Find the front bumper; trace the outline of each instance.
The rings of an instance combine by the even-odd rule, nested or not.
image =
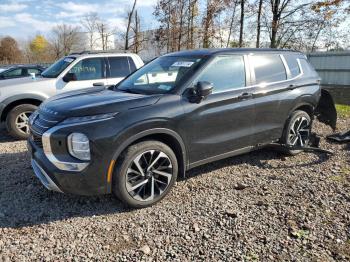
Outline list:
[[[28,143],[28,149],[31,155],[33,169],[36,175],[47,189],[64,193],[67,193],[79,195],[99,195],[111,193],[111,183],[107,181],[107,176],[109,164],[111,160],[108,156],[112,157],[112,154],[109,154],[107,150],[99,150],[96,141],[92,141],[92,146],[93,152],[91,156],[92,159],[87,167],[82,170],[76,171],[67,171],[59,169],[45,154],[42,147],[35,142],[32,138],[29,138]],[[61,139],[61,133],[58,139],[55,135],[51,138],[53,141]]]
[[[34,159],[31,159],[31,163],[33,170],[35,174],[39,179],[44,186],[49,190],[55,191],[58,192],[63,193],[59,188],[51,179],[47,174],[39,165]]]

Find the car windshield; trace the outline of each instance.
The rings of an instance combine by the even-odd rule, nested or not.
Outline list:
[[[55,78],[59,76],[61,72],[67,68],[75,59],[75,57],[64,57],[53,64],[44,71],[41,74],[42,77],[51,78]]]
[[[150,94],[163,94],[168,92],[175,88],[178,83],[183,79],[185,79],[188,74],[196,69],[203,59],[202,57],[176,56],[164,56],[154,60],[137,71],[122,82],[117,86],[117,90],[120,90],[133,93]]]

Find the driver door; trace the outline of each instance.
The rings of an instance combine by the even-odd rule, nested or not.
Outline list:
[[[193,165],[213,158],[222,156],[226,154],[252,145],[252,139],[254,134],[253,123],[254,125],[255,108],[253,96],[251,95],[252,87],[246,87],[250,80],[249,71],[246,74],[245,58],[240,55],[226,55],[216,57],[207,65],[194,82],[195,84],[201,81],[206,81],[213,84],[213,93],[199,103],[192,103],[185,98],[183,104],[187,115],[185,121],[183,121],[183,127],[186,131],[187,136],[186,138],[188,146],[190,162]]]
[[[104,57],[96,57],[94,58],[86,58],[79,61],[67,72],[73,74],[74,74],[74,80],[70,81],[67,84],[63,79],[63,77],[58,80],[57,91],[58,93],[93,87],[96,85],[107,85],[106,72],[106,65]]]

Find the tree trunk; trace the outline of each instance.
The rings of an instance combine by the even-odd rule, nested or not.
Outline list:
[[[131,22],[136,5],[137,1],[138,0],[134,0],[134,2],[131,12],[129,12],[128,17],[128,21],[126,33],[125,38],[125,45],[124,49],[127,50],[128,50],[129,46],[129,34]]]
[[[244,12],[245,0],[241,0],[241,11],[240,26],[240,30],[239,43],[239,47],[242,47],[243,45],[243,38],[244,22]]]
[[[233,10],[230,23],[229,32],[227,43],[226,47],[228,48],[230,44],[230,40],[232,32],[233,26],[235,15],[236,8],[237,4],[237,3],[235,0]]]
[[[257,35],[256,44],[256,48],[259,48],[260,46],[260,40],[261,24],[261,20],[262,8],[263,0],[259,0],[258,14],[257,25]]]

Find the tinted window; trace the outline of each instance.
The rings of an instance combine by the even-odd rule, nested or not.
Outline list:
[[[293,78],[297,76],[301,73],[300,70],[296,55],[288,54],[284,55],[283,55],[287,63],[291,73],[291,77]]]
[[[88,58],[80,61],[70,69],[69,73],[74,73],[76,76],[77,81],[81,80],[87,80],[102,79],[104,74],[103,73],[103,58]]]
[[[10,70],[8,71],[3,73],[4,76],[7,77],[18,77],[22,75],[22,69],[18,68],[20,69],[16,69]]]
[[[287,79],[284,65],[279,55],[277,54],[272,54],[270,55],[255,55],[251,56],[251,60],[255,71],[256,84],[264,83],[282,81]]]
[[[204,70],[199,77],[196,82],[201,81],[207,81],[212,83],[214,87],[213,92],[219,92],[245,86],[245,70],[243,57],[239,56],[227,56],[223,57],[218,57],[213,60]]]
[[[108,58],[110,65],[110,77],[113,78],[125,77],[130,74],[130,71],[128,59],[127,57],[110,57]]]

